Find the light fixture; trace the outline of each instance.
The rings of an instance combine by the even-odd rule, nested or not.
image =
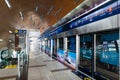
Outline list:
[[[22,20],[25,18],[21,17]]]
[[[11,33],[13,32],[9,30],[9,33]]]
[[[76,19],[90,12],[94,10],[107,3],[111,1],[112,0],[107,0],[98,5],[88,11],[87,11],[84,13],[74,18],[67,22],[67,23],[71,22]],[[69,14],[69,13],[68,12],[68,14]]]
[[[11,7],[11,6],[9,2],[9,0],[5,0],[5,2],[10,9]]]
[[[4,39],[0,39],[0,42],[4,41],[2,40]]]
[[[47,15],[49,15],[52,11],[54,8],[54,6],[51,6],[50,10],[47,12]]]
[[[23,17],[23,13],[20,11],[19,13],[22,20],[25,19]]]
[[[13,40],[9,39],[9,43],[13,42],[11,41]]]
[[[61,8],[53,15],[55,16],[61,12],[63,8]]]
[[[21,10],[20,12],[20,16],[23,16]]]

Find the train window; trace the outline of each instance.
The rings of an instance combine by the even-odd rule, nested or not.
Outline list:
[[[57,51],[57,59],[61,61],[62,63],[64,60],[64,38],[59,38],[59,46],[57,47],[59,47]]]
[[[91,35],[84,35],[80,37],[80,60],[79,69],[85,73],[91,76],[92,68],[92,61],[93,57],[92,59],[93,51],[93,36]]]
[[[70,36],[72,37],[68,37],[68,52],[65,53],[65,61],[70,64],[74,67],[75,67],[76,63],[76,36]]]
[[[68,51],[75,52],[76,52],[76,37],[74,36],[70,37],[68,37]]]
[[[64,45],[63,38],[60,38],[59,41],[59,49],[63,50]]]
[[[119,33],[115,32],[111,33],[99,34],[97,34],[96,49],[96,57],[97,55],[96,60],[96,67],[97,73],[98,73],[107,78],[114,80],[118,80],[119,78],[119,73],[118,75],[119,71],[119,66],[118,68],[119,64],[119,47],[118,49],[119,43],[118,45],[119,37]]]

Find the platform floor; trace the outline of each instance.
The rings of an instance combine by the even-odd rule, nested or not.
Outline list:
[[[47,55],[43,53],[39,53],[41,54],[36,54],[36,56],[34,55],[33,59],[32,56],[29,62],[29,69],[28,76],[28,80],[83,80],[81,79],[77,76],[71,72],[71,70],[59,62],[53,59]]]
[[[0,69],[0,80],[16,80],[17,74],[17,68],[14,68],[10,69]]]

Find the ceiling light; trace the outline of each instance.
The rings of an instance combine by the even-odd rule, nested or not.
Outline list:
[[[50,10],[47,12],[47,15],[49,15],[52,11],[54,8],[54,6],[51,6]]]
[[[10,9],[11,7],[11,6],[9,2],[9,0],[5,0],[5,2]]]
[[[62,11],[63,8],[61,8],[53,15],[55,16]]]
[[[22,12],[20,10],[20,16],[23,16]]]
[[[25,18],[21,17],[22,20]]]
[[[9,31],[9,33],[12,33],[12,31]]]
[[[0,39],[0,42],[4,41],[2,40],[4,39]]]
[[[19,13],[22,20],[25,19],[23,17],[23,13],[20,11]]]

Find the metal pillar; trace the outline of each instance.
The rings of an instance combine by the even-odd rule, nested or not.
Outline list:
[[[57,39],[57,51],[59,48],[59,39]]]
[[[50,54],[52,58],[53,48],[53,39],[51,39],[51,53]]]
[[[66,36],[64,39],[64,52],[67,52],[68,49],[67,38]]]
[[[76,70],[78,70],[78,66],[80,62],[80,36],[78,35],[76,35]]]

